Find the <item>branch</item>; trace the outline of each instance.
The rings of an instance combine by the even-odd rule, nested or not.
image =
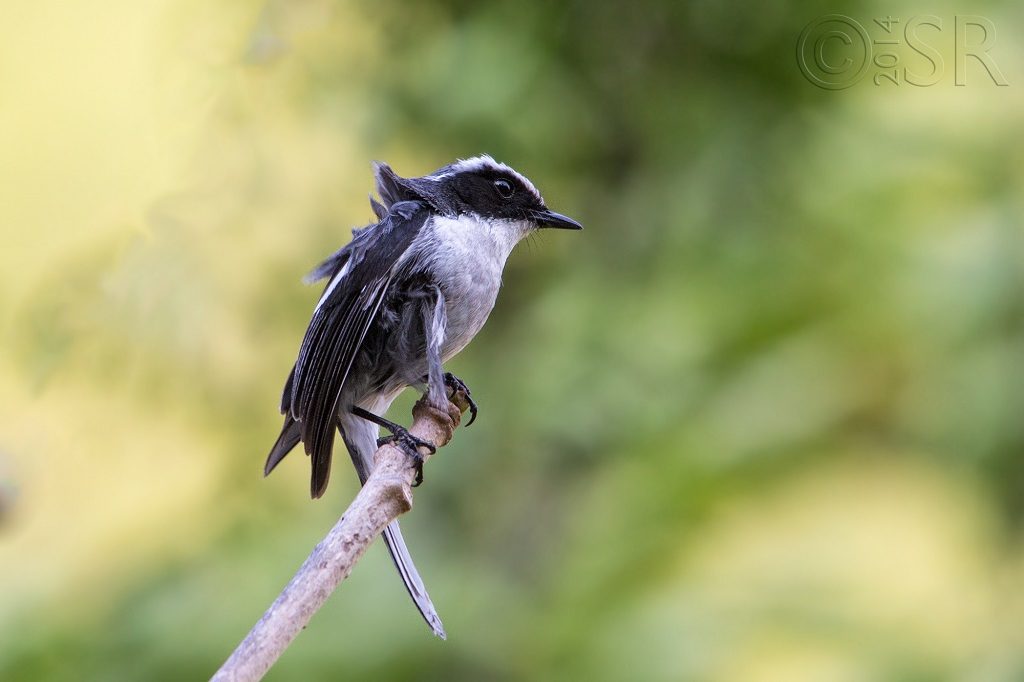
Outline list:
[[[213,677],[212,682],[245,682],[261,679],[337,587],[351,572],[356,563],[389,523],[412,508],[412,487],[415,477],[414,460],[397,445],[386,444],[375,452],[373,471],[353,502],[324,539],[318,544],[290,582]],[[428,404],[425,397],[416,403],[413,409],[414,422],[409,431],[413,435],[441,447],[449,442],[468,404],[465,394],[460,391],[450,394],[446,413]],[[426,461],[430,455],[423,447],[419,451]]]

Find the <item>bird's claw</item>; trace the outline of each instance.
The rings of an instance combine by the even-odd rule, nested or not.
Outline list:
[[[427,449],[431,455],[436,454],[436,446],[429,442],[413,435],[403,427],[399,427],[390,435],[382,437],[377,440],[377,448],[389,443],[396,444],[415,460],[416,478],[412,487],[417,487],[423,483],[423,470],[424,458],[417,448],[422,447]]]
[[[452,398],[461,409],[467,409],[457,403],[460,397],[468,407],[471,417],[465,426],[469,426],[476,420],[478,412],[477,405],[471,396],[471,392],[467,385],[461,379],[450,372],[445,372],[444,377],[446,386],[452,390]]]

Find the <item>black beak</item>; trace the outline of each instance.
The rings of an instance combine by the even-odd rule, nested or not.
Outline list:
[[[533,217],[540,227],[580,230],[584,227],[578,222],[566,216],[547,209],[533,211]]]

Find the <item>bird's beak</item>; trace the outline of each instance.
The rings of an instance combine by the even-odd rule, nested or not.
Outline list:
[[[533,216],[539,227],[580,230],[584,227],[578,222],[566,216],[547,209],[534,211]]]

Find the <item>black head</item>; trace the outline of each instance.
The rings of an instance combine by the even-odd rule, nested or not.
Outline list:
[[[570,229],[583,229],[578,222],[548,209],[536,187],[524,176],[508,166],[497,162],[487,155],[455,162],[421,178],[400,178],[386,164],[376,164],[378,191],[386,207],[399,200],[419,199],[427,202],[440,213],[447,215],[473,214],[490,219],[532,222],[536,227],[550,227]]]

